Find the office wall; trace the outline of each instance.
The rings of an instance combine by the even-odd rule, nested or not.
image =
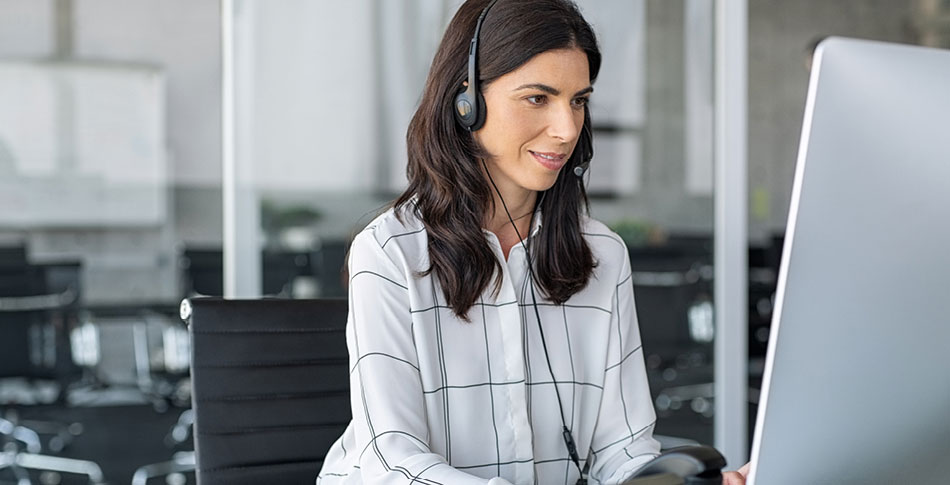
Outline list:
[[[837,35],[917,44],[920,32],[912,17],[916,2],[905,0],[788,1],[784,0],[749,0],[749,129],[750,237],[765,237],[771,232],[784,231],[789,207],[809,73],[806,64],[811,44],[820,36]]]
[[[749,0],[749,196],[750,238],[760,240],[785,230],[809,75],[805,62],[811,43],[820,36],[840,35],[916,44],[921,40],[920,21],[914,18],[923,2],[903,0],[855,0],[827,1]],[[647,0],[647,117],[642,187],[629,204],[605,201],[598,204],[607,217],[626,213],[633,217],[653,221],[674,231],[710,231],[712,226],[711,197],[689,189],[683,182],[689,180],[687,164],[686,75],[685,48],[686,2]]]
[[[0,58],[44,61],[56,55],[57,38],[67,48],[66,59],[154,67],[163,73],[166,83],[167,180],[163,181],[168,203],[163,220],[136,224],[58,224],[54,227],[0,227],[0,242],[26,244],[34,260],[80,259],[83,264],[84,299],[89,303],[170,300],[178,295],[177,251],[182,242],[182,233],[200,242],[220,242],[221,226],[220,183],[221,176],[220,129],[220,21],[218,0],[79,0],[55,2],[51,0],[1,0],[0,5]],[[56,31],[56,6],[66,7],[72,20],[72,29]],[[194,196],[195,192],[217,194],[217,197]]]
[[[214,0],[75,0],[75,37],[74,41],[75,57],[83,59],[155,64],[165,70],[167,78],[168,102],[168,144],[171,157],[171,182],[176,185],[195,186],[215,186],[220,184],[220,105],[220,25],[219,2]]]
[[[51,30],[52,8],[52,0],[2,0],[0,4],[0,57],[29,58],[50,55],[54,49],[54,41]]]
[[[371,1],[315,2],[304,0],[283,0],[268,3],[237,2],[239,12],[235,15],[237,26],[237,125],[248,130],[239,136],[251,169],[255,186],[279,191],[364,192],[375,187],[376,175],[378,96],[376,88],[375,41]]]
[[[219,1],[213,0],[72,0],[74,28],[71,34],[74,59],[155,65],[166,71],[168,82],[169,149],[171,155],[173,183],[185,185],[213,186],[220,183],[220,31]],[[0,57],[23,59],[46,58],[54,54],[56,38],[54,0],[3,0],[0,4]]]
[[[121,255],[113,263],[93,265],[105,269],[94,279],[113,282],[101,294],[133,287],[149,287],[147,279],[157,267],[163,281],[172,279],[176,243],[218,244],[221,232],[220,177],[220,27],[219,0],[73,0],[73,50],[76,58],[150,64],[165,69],[168,84],[169,218],[163,225],[143,228],[101,227],[27,231],[0,227],[0,241],[26,239],[38,256],[86,255],[106,262],[105,250]],[[356,130],[340,140],[338,151],[328,150],[324,156],[335,169],[292,154],[306,139],[281,144],[282,126],[313,123],[315,132],[327,129],[319,126],[353,127],[372,117],[372,102],[330,118],[311,111],[294,111],[294,102],[279,93],[283,86],[303,82],[325,96],[328,108],[339,112],[353,99],[379,99],[380,91],[368,78],[380,68],[367,54],[374,45],[372,9],[380,0],[322,3],[324,10],[313,13],[315,2],[296,1],[302,10],[299,18],[260,18],[260,38],[300,59],[306,76],[262,86],[272,93],[259,114],[268,124],[269,140],[257,147],[257,157],[279,161],[261,166],[261,183],[277,193],[306,200],[323,197],[327,213],[320,230],[344,235],[386,198],[366,190],[375,180],[400,178],[402,169],[391,168],[388,174],[379,175],[380,152],[370,142],[397,139],[404,128],[383,129],[372,125],[362,138]],[[836,34],[915,43],[921,35],[912,12],[923,0],[865,0],[823,1],[750,0],[749,118],[750,234],[757,239],[785,228],[808,74],[804,64],[808,44],[819,35]],[[607,220],[630,218],[651,221],[672,231],[707,232],[712,228],[711,196],[692,192],[686,185],[685,25],[686,1],[646,0],[645,73],[646,100],[642,166],[636,194],[622,199],[595,202],[595,215]],[[55,45],[53,0],[0,0],[0,58],[36,59],[52,55]],[[272,34],[285,22],[304,22],[317,18],[308,36],[294,39],[290,45]],[[355,60],[362,74],[352,78],[341,70],[325,69],[348,58],[366,56]],[[445,22],[457,0],[426,0],[443,6]],[[314,188],[348,187],[336,195],[319,194]],[[261,69],[279,69],[275,59],[259,59]],[[605,7],[593,0],[582,3],[585,10]],[[133,275],[114,277],[135,261]],[[288,181],[299,182],[300,194],[286,188]],[[435,39],[424,38],[419,45],[431,49]],[[158,297],[172,291],[174,283],[165,284]]]
[[[785,229],[808,79],[805,61],[810,44],[820,36],[833,34],[915,44],[921,40],[920,26],[914,15],[927,0],[859,0],[825,1],[749,0],[749,165],[750,237],[761,240]],[[675,232],[710,232],[712,227],[712,195],[689,186],[687,80],[687,46],[688,1],[646,0],[645,44],[645,107],[642,162],[638,171],[637,190],[628,197],[595,201],[595,215],[607,220],[634,219],[649,221]],[[355,155],[335,173],[324,173],[320,188],[358,173],[358,183],[348,187],[363,188],[377,180],[371,171],[389,171],[381,177],[401,181],[402,165],[378,163],[389,155],[367,150],[345,137],[346,145]],[[366,39],[351,34],[366,30],[365,16],[368,0],[361,0],[332,13],[342,18],[365,19],[353,23],[352,31],[340,38],[358,53],[368,53]],[[274,171],[261,179],[273,188],[285,183],[289,173],[300,173],[299,186],[318,178],[306,160],[282,162],[293,171]],[[394,146],[405,129],[396,125],[383,127],[367,124],[367,133],[384,141],[383,147]],[[380,99],[380,90],[367,87],[364,79],[358,78],[340,91],[339,98],[363,91],[368,98]],[[594,0],[578,2],[593,18],[610,4]],[[315,47],[309,50],[329,55],[327,65],[332,66],[341,59],[332,51]],[[266,155],[284,154],[289,147],[270,142]],[[366,208],[351,214],[336,214],[331,220],[358,220]],[[381,64],[364,64],[361,72],[380,73]],[[442,0],[446,22],[451,14],[453,0]],[[420,51],[432,50],[435,41],[431,38],[419,43]],[[326,200],[327,206],[346,211],[346,207]],[[319,87],[328,82],[313,71]],[[300,114],[284,115],[287,119],[303,120]],[[272,139],[279,140],[278,125],[274,126]],[[384,202],[368,196],[367,205]],[[290,54],[308,47],[293,46]],[[354,112],[365,113],[357,102]],[[337,231],[339,225],[328,225],[328,230]],[[268,103],[272,110],[283,103]],[[341,122],[349,123],[353,120],[346,116]],[[404,119],[402,113],[392,119]]]

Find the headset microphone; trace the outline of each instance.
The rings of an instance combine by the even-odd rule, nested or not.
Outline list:
[[[590,165],[590,161],[585,161],[575,167],[573,171],[576,176],[581,177],[583,176],[588,169]]]
[[[585,107],[585,119],[582,128],[582,133],[575,150],[581,150],[582,161],[578,165],[574,167],[573,172],[577,177],[582,177],[589,168],[593,155],[593,144],[591,123],[589,110]]]

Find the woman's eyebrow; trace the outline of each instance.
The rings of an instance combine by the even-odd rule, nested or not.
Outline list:
[[[560,90],[544,84],[538,83],[531,83],[522,85],[514,89],[514,91],[518,91],[526,89],[536,89],[552,95],[557,96],[561,94]],[[589,86],[574,94],[575,97],[584,95],[593,92],[593,87]]]
[[[589,86],[579,91],[574,95],[575,97],[584,95],[592,93],[594,90],[592,86]]]

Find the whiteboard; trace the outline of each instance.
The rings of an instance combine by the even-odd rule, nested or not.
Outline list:
[[[0,61],[0,226],[26,227],[125,226],[158,225],[167,218],[168,170],[165,117],[165,81],[161,69],[148,66],[80,63]]]

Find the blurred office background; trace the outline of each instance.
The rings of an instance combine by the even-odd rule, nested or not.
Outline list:
[[[241,199],[251,204],[237,216],[252,223],[260,295],[294,298],[346,296],[339,272],[350,238],[391,200],[405,184],[405,132],[440,36],[460,0],[242,0],[223,13],[219,0],[0,0],[0,437],[10,453],[35,441],[12,430],[33,429],[43,455],[73,458],[79,472],[97,463],[110,483],[129,483],[136,469],[190,450],[187,334],[178,316],[178,302],[194,294],[221,295],[224,291],[222,164],[224,126],[233,122],[237,178],[246,184]],[[599,35],[605,60],[591,105],[596,142],[589,183],[593,213],[627,239],[634,268],[634,282],[660,434],[707,443],[713,442],[713,194],[714,0],[578,0]],[[950,0],[748,0],[749,416],[754,417],[789,201],[813,44],[825,35],[839,35],[950,48]],[[234,107],[230,121],[222,116],[222,23],[233,25]],[[37,472],[28,475],[36,483],[85,483],[79,473]],[[192,483],[188,473],[158,476],[148,483]],[[18,476],[0,462],[0,483],[16,483]]]

